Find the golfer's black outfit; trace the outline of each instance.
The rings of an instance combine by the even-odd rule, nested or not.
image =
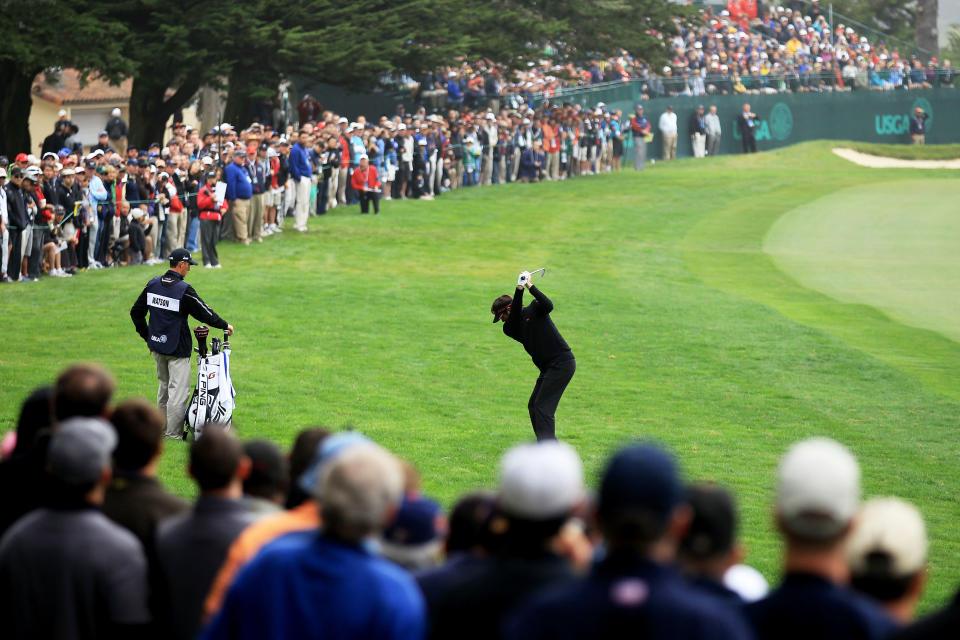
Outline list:
[[[530,290],[535,299],[529,306],[523,307],[523,287],[516,290],[511,306],[510,315],[504,323],[503,330],[505,334],[521,343],[540,371],[537,381],[528,403],[530,419],[538,441],[556,439],[554,415],[560,399],[576,368],[575,358],[569,346],[559,332],[549,315],[553,309],[553,303],[536,287],[531,285]]]

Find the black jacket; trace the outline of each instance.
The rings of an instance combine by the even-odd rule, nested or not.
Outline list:
[[[229,325],[203,302],[192,286],[188,285],[180,302],[180,313],[182,320],[180,332],[180,339],[173,357],[190,357],[192,344],[187,318],[191,316],[203,323],[219,329],[226,330]],[[146,286],[131,309],[130,314],[137,332],[149,346],[149,332],[146,318],[148,310],[147,299],[147,289]],[[174,270],[168,270],[161,279],[164,284],[172,284],[184,278]]]
[[[22,190],[11,182],[2,187],[6,190],[7,196],[8,218],[11,229],[21,230],[25,228],[28,224],[25,202],[23,198]]]
[[[552,302],[535,286],[531,286],[530,291],[536,300],[529,305],[523,308],[523,287],[516,290],[511,307],[510,314],[503,326],[503,333],[521,343],[537,367],[542,370],[555,363],[573,359],[572,351],[559,332],[549,315],[553,308]]]

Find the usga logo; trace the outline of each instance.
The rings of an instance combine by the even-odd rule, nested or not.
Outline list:
[[[921,108],[928,116],[926,123],[926,131],[928,132],[932,129],[933,117],[932,106],[926,98],[920,98],[915,101],[907,114],[879,114],[875,116],[875,130],[878,135],[901,135],[909,132],[911,117],[917,107]]]
[[[164,335],[157,336],[151,335],[150,338],[151,341],[156,342],[163,344],[167,343],[167,337],[164,333]]]

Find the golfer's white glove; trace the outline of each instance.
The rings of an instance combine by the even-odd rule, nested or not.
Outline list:
[[[531,275],[528,271],[524,271],[519,274],[518,279],[517,286],[525,286],[530,279]]]

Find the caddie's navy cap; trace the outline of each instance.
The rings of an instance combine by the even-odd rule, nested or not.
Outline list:
[[[190,252],[183,248],[178,248],[171,252],[169,260],[171,266],[175,266],[181,262],[187,262],[192,265],[197,265],[198,263],[191,258]]]

